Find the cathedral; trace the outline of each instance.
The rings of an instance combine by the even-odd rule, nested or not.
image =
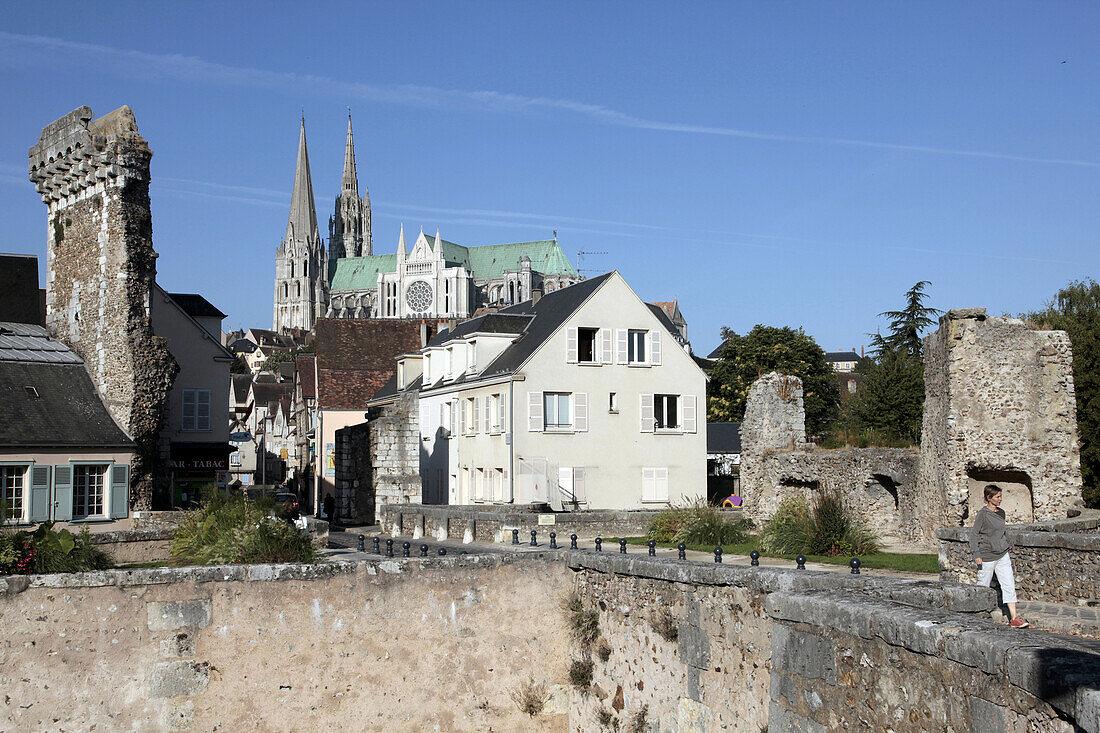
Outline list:
[[[317,318],[400,318],[467,319],[480,307],[509,305],[530,299],[535,291],[548,292],[577,282],[582,278],[568,260],[555,238],[551,240],[466,247],[442,239],[438,228],[434,237],[426,236],[422,228],[410,247],[402,225],[395,254],[373,254],[369,193],[359,196],[351,119],[349,115],[341,186],[329,224],[327,251],[318,229],[310,172],[304,118],[301,126],[293,191],[286,234],[277,249],[273,320],[274,331],[311,330]]]

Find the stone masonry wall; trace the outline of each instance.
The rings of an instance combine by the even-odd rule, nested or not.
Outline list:
[[[559,561],[526,556],[520,564],[506,555],[453,557],[310,565],[267,565],[109,571],[85,574],[0,578],[0,690],[0,730],[220,730],[295,731],[321,729],[415,731],[566,731],[568,634],[557,599],[565,595],[573,574]],[[521,714],[509,692],[527,679],[546,684],[551,698],[537,720]]]
[[[922,461],[918,487],[918,512],[929,534],[936,527],[962,525],[983,502],[980,493],[986,482],[1002,485],[1005,494],[1004,507],[1011,523],[1065,518],[1069,507],[1081,499],[1081,481],[1071,347],[1065,331],[1035,331],[1016,318],[987,317],[984,308],[954,309],[940,318],[939,329],[924,339],[926,393],[921,444]]]
[[[339,429],[335,435],[335,489],[336,517],[341,523],[369,525],[375,523],[375,499],[371,476],[370,447],[370,426],[366,423]]]
[[[916,481],[919,470],[919,453],[914,449],[875,448],[824,450],[805,442],[805,418],[801,380],[772,372],[757,380],[750,389],[742,431],[741,486],[746,513],[759,522],[772,516],[785,498],[802,497],[809,501],[822,492],[835,492],[847,506],[888,539],[901,539],[931,545],[935,537],[922,534],[922,523],[917,520]]]
[[[164,339],[153,336],[149,302],[155,277],[156,254],[153,249],[149,189],[149,163],[153,153],[139,133],[131,110],[125,106],[95,121],[86,105],[47,126],[29,153],[29,175],[47,208],[47,327],[81,357],[112,417],[138,445],[131,469],[131,508],[150,509],[155,491],[167,488],[167,472],[158,450],[157,437],[164,420],[166,399],[178,369]]]
[[[380,415],[371,420],[370,455],[372,470],[372,480],[376,506],[389,503],[420,503],[422,499],[422,486],[419,472],[420,462],[420,447],[418,394],[413,392],[400,394],[395,402],[382,408]]]

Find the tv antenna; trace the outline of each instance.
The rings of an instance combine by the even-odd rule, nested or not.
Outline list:
[[[595,268],[582,268],[581,266],[584,255],[606,255],[609,253],[605,251],[582,251],[577,251],[577,270],[579,274],[583,274],[585,272],[598,272],[599,270]]]

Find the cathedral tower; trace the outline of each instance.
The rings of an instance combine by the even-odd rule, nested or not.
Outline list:
[[[312,330],[316,319],[324,315],[328,302],[327,266],[324,247],[319,235],[312,188],[303,118],[301,128],[292,198],[286,234],[276,253],[276,267],[273,329],[279,332],[296,328]]]
[[[349,113],[344,165],[340,192],[335,201],[335,211],[329,222],[329,258],[335,260],[346,257],[372,256],[371,213],[368,193],[365,188],[363,198],[359,198],[351,118]]]

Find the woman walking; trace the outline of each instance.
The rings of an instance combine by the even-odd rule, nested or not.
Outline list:
[[[970,542],[971,553],[978,568],[977,584],[989,587],[995,572],[1001,589],[1003,602],[1007,605],[1010,617],[1009,625],[1016,628],[1025,628],[1030,625],[1017,615],[1015,586],[1010,554],[1010,547],[1005,530],[1006,514],[1000,507],[1003,499],[1002,490],[994,484],[989,484],[983,490],[985,505],[978,511],[974,521]]]

